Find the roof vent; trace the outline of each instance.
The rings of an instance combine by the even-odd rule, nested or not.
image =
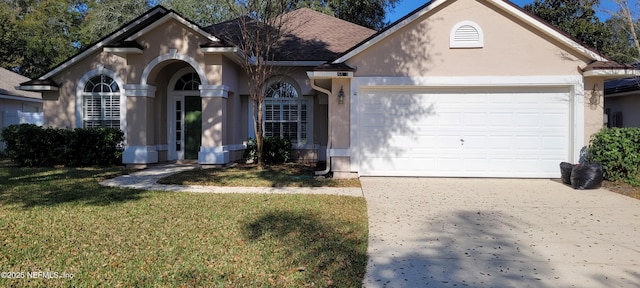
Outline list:
[[[469,21],[463,21],[455,25],[451,31],[450,38],[450,48],[482,48],[484,43],[483,42],[483,34],[482,30],[476,23]]]

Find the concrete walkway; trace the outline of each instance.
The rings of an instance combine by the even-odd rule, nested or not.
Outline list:
[[[264,188],[158,185],[156,181],[165,176],[196,167],[180,165],[163,165],[101,182],[107,186],[117,186],[141,189],[211,193],[296,193],[346,195],[366,198],[369,222],[368,264],[363,286],[368,287],[640,287],[640,201],[605,190],[574,190],[554,180],[498,179],[390,178],[361,178],[363,188]]]
[[[368,267],[364,282],[365,287],[640,287],[640,201],[605,190],[575,190],[551,180],[495,179],[376,178],[360,178],[368,205],[369,225]]]

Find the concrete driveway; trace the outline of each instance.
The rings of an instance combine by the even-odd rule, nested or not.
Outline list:
[[[369,226],[369,259],[364,287],[640,287],[640,201],[604,190],[575,190],[552,180],[405,178],[361,178],[364,194],[368,204]]]

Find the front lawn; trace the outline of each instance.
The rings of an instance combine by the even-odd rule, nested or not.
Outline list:
[[[323,168],[306,164],[294,163],[286,163],[269,166],[261,170],[257,169],[256,165],[248,164],[237,164],[236,166],[227,168],[199,168],[183,172],[166,177],[159,181],[160,184],[191,185],[218,186],[247,187],[360,187],[360,182],[358,178],[348,179],[337,179],[322,177],[315,177],[314,172]]]
[[[49,169],[15,168],[4,162],[0,167],[0,271],[0,287],[15,286],[60,287],[147,287],[151,286],[174,287],[254,287],[258,286],[293,287],[360,287],[366,265],[367,227],[366,208],[364,198],[316,195],[195,194],[109,188],[98,185],[100,179],[124,173],[123,168]]]

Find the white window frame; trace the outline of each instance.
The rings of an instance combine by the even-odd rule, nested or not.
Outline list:
[[[277,136],[282,137],[286,135],[283,128],[282,124],[287,123],[296,123],[296,138],[291,140],[293,148],[299,149],[313,143],[312,138],[313,133],[312,129],[313,107],[312,105],[313,101],[307,97],[301,96],[300,90],[295,82],[280,78],[275,81],[270,81],[267,89],[269,89],[274,85],[281,83],[289,84],[296,93],[294,97],[265,97],[263,104],[263,124],[265,136]],[[278,135],[274,134],[268,130],[267,123],[280,123],[280,131]],[[270,111],[278,114],[276,118],[269,117],[268,105],[272,105],[277,106]],[[287,110],[294,113],[286,113],[285,105],[295,106],[295,110]],[[294,121],[286,118],[293,114],[298,118]],[[306,113],[306,119],[303,120],[303,112]],[[303,110],[303,106],[306,106],[306,111]]]
[[[122,125],[122,107],[123,103],[121,95],[122,89],[115,79],[109,75],[102,74],[98,74],[91,77],[84,83],[81,94],[82,100],[82,128],[99,127],[104,127],[117,128],[121,129]],[[85,91],[91,80],[96,78],[101,77],[100,82],[94,82],[95,85],[106,85],[110,87],[114,84],[118,90],[114,92],[112,91],[106,92],[101,91],[95,92],[89,92]],[[94,116],[90,115],[89,104],[99,105],[99,116]],[[108,77],[111,81],[111,83],[104,82],[104,77]],[[111,121],[115,121],[116,125],[110,125]],[[98,111],[94,107],[94,112]],[[93,123],[94,124],[86,125],[89,123]]]
[[[120,128],[125,134],[125,140],[126,138],[127,125],[126,120],[126,104],[125,87],[124,83],[117,73],[111,70],[106,68],[102,65],[98,65],[96,69],[90,71],[84,74],[79,81],[76,87],[75,124],[75,128],[80,128],[84,127],[84,97],[83,95],[85,86],[89,80],[98,75],[104,75],[113,79],[118,86],[120,99]]]

